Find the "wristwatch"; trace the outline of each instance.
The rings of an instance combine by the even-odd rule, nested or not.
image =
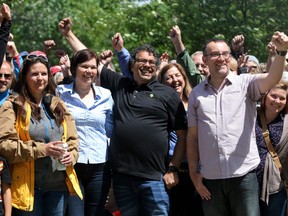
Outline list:
[[[169,166],[167,172],[169,172],[178,173],[179,171],[178,167],[174,166]]]
[[[280,51],[276,50],[276,54],[280,56],[286,56],[287,52],[287,50],[285,51]]]

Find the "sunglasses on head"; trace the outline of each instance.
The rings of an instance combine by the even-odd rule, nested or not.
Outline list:
[[[12,74],[6,74],[0,73],[0,78],[3,78],[4,76],[4,79],[10,79],[12,76]]]
[[[47,56],[46,56],[42,54],[37,55],[35,54],[30,54],[25,58],[31,61],[36,60],[41,60],[45,62],[46,63],[48,63],[48,60]]]

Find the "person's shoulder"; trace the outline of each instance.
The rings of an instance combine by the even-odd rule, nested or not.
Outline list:
[[[61,94],[65,92],[71,92],[73,89],[74,81],[73,83],[67,84],[62,84],[58,85],[56,91]]]
[[[13,104],[21,106],[21,104],[19,104],[19,100],[18,99],[19,95],[17,93],[13,93],[9,95],[9,96],[2,105],[1,108],[3,107],[4,108],[11,108],[9,107],[13,106]]]
[[[111,95],[111,91],[108,89],[101,86],[97,86],[96,84],[93,84],[93,88],[95,92],[96,90],[96,94],[105,95],[111,96],[109,95]]]

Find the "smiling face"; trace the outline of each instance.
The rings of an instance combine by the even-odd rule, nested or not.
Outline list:
[[[131,69],[131,70],[133,74],[134,81],[139,85],[145,84],[149,82],[156,77],[156,59],[154,55],[146,51],[140,51],[137,55],[137,57],[134,63],[132,64]]]
[[[88,86],[90,87],[91,85],[94,81],[96,77],[97,73],[97,66],[96,59],[94,58],[91,59],[77,65],[76,72],[75,81],[77,85]]]
[[[29,92],[36,98],[37,98],[42,95],[45,89],[48,84],[48,70],[46,66],[42,63],[40,62],[38,62],[34,64],[29,67],[26,77],[26,82]]]
[[[285,90],[280,88],[272,88],[268,93],[266,97],[265,104],[265,109],[273,113],[277,113],[281,111],[285,108],[287,98],[287,94]]]
[[[185,81],[183,76],[179,70],[174,66],[168,70],[167,71],[163,76],[163,84],[164,84],[171,87],[175,89],[176,92],[180,95],[182,95],[185,87]]]
[[[224,79],[228,74],[230,70],[230,64],[229,66],[230,60],[230,49],[228,45],[223,41],[215,41],[217,42],[212,41],[207,45],[205,55],[203,55],[203,62],[207,65],[208,65],[211,78],[217,78]]]

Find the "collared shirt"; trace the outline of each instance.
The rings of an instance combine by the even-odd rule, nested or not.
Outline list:
[[[113,118],[112,114],[113,100],[110,91],[94,84],[92,86],[96,96],[95,100],[91,107],[87,107],[81,100],[78,94],[73,90],[74,82],[73,83],[64,85],[58,85],[57,92],[65,103],[68,109],[72,115],[75,120],[78,134],[80,140],[79,147],[79,157],[77,163],[82,163],[86,164],[89,163],[93,164],[107,162],[107,156],[108,139],[111,135],[113,124]]]
[[[260,161],[256,143],[255,134],[256,102],[261,96],[256,76],[247,74],[238,76],[230,72],[226,78],[224,86],[218,91],[209,84],[207,79],[194,88],[189,97],[188,116],[188,127],[198,126],[198,136],[199,154],[201,166],[201,174],[208,179],[222,179],[241,176],[246,174],[257,167]]]
[[[110,88],[115,103],[114,116],[115,120],[114,131],[111,141],[111,148],[112,166],[114,171],[148,179],[159,180],[166,171],[166,165],[168,157],[169,142],[168,140],[169,132],[176,130],[187,129],[186,112],[179,96],[175,90],[154,80],[146,84],[139,86],[133,81],[104,67],[101,73],[101,85],[106,88]]]

